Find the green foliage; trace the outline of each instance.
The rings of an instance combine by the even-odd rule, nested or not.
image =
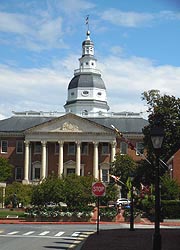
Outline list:
[[[172,200],[179,199],[180,193],[180,188],[176,180],[172,179],[169,175],[170,174],[164,174],[162,178],[161,176],[161,196],[163,200]]]
[[[93,203],[95,199],[94,198],[92,195],[91,190],[92,186],[93,178],[89,176],[82,176],[72,175],[68,175],[68,176],[64,178],[63,191],[63,192],[65,195],[65,200],[64,200],[70,210],[81,210],[83,206],[84,207],[88,206],[89,203]]]
[[[55,176],[51,176],[45,179],[42,183],[38,185],[33,188],[32,200],[32,204],[37,205],[44,205],[50,202],[58,203],[61,202],[65,202],[67,205],[69,210],[79,210],[81,211],[83,207],[84,209],[89,205],[87,204],[94,202],[94,198],[91,193],[91,189],[93,180],[92,177],[79,176],[75,175],[67,175],[69,176],[63,178],[59,178]]]
[[[115,175],[116,176],[120,177],[120,179],[123,183],[127,183],[126,182],[131,173],[135,171],[137,166],[134,160],[128,155],[126,155],[116,154],[115,158],[115,162],[114,160],[111,170],[111,174]]]
[[[0,157],[0,182],[4,182],[8,180],[8,179],[12,177],[12,165],[8,163],[10,162],[6,159],[2,157]]]
[[[160,203],[162,203],[162,210],[163,216],[164,218],[173,219],[180,219],[180,201],[178,200],[164,200]]]
[[[19,211],[15,210],[17,211],[7,209],[3,209],[1,210],[0,211],[0,218],[7,218],[8,214],[10,216],[19,216],[17,217],[21,218],[25,216],[24,211]]]
[[[99,215],[100,213],[100,217],[102,220],[104,216],[105,219],[108,218],[111,220],[114,219],[117,214],[117,212],[116,208],[115,208],[103,207],[105,208],[100,208]]]
[[[6,190],[6,195],[5,204],[8,205],[12,203],[13,202],[13,198],[14,194],[16,194],[17,200],[18,203],[22,203],[23,205],[24,206],[29,205],[31,201],[32,190],[32,186],[30,185],[24,185],[21,183],[17,182],[13,182],[12,184],[7,185]]]
[[[115,185],[111,183],[112,184],[109,184],[106,188],[106,195],[102,197],[100,197],[100,201],[101,205],[107,205],[108,201],[113,201],[117,199],[118,195],[118,189],[117,185]]]
[[[161,95],[159,90],[151,90],[142,94],[142,99],[146,101],[147,102],[149,115],[148,117],[149,125],[144,128],[143,132],[145,136],[144,139],[144,143],[146,147],[148,155],[148,156],[152,161],[153,159],[153,152],[150,137],[150,131],[156,120],[158,116],[158,119],[159,125],[163,127],[165,131],[165,135],[162,147],[162,150],[161,159],[165,161],[169,159],[180,147],[180,143],[178,138],[180,137],[180,98],[176,98],[173,96],[165,95]]]
[[[130,175],[136,171],[137,167],[137,165],[135,161],[128,155],[126,155],[116,154],[115,159],[115,160],[113,163],[110,173],[118,177],[120,177],[120,181],[125,184],[123,185],[122,186],[122,194],[126,196],[127,192],[128,192],[128,188],[126,187],[126,183]],[[120,186],[121,184],[117,182]]]
[[[42,183],[38,185],[33,187],[32,200],[32,204],[39,205],[44,205],[50,202],[52,202],[57,203],[61,201],[64,202],[65,199],[63,191],[63,186],[64,184],[62,179],[58,178],[55,176],[50,176],[48,177],[42,181]]]

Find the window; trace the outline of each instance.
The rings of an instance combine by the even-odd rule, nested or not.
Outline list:
[[[22,168],[20,167],[16,167],[15,170],[15,180],[22,180],[22,175],[23,171],[22,173]]]
[[[56,142],[55,145],[55,154],[59,154],[59,143]]]
[[[109,144],[107,143],[102,143],[102,154],[109,154]]]
[[[8,141],[4,140],[2,140],[1,143],[1,153],[7,153],[8,149]]]
[[[41,152],[41,142],[35,142],[34,145],[34,153],[36,154],[40,154]]]
[[[75,168],[67,168],[67,175],[71,174],[75,174]]]
[[[68,154],[71,155],[75,155],[75,143],[69,143],[68,146]]]
[[[121,142],[120,145],[120,154],[125,155],[123,154],[127,154],[127,150],[128,148],[127,143],[123,142]]]
[[[34,169],[34,179],[40,179],[40,168],[36,167]]]
[[[21,140],[17,141],[16,142],[16,153],[18,154],[22,154],[23,152],[23,141]]]
[[[108,182],[108,180],[109,170],[107,169],[102,169],[102,182]]]
[[[86,142],[82,142],[81,147],[81,154],[84,155],[88,155],[88,143]]]
[[[141,142],[137,142],[136,145],[136,155],[138,155],[143,154],[144,150],[144,144]]]

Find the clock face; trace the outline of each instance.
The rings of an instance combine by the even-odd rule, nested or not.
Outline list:
[[[81,95],[84,96],[88,96],[89,95],[89,91],[86,91],[86,90],[82,92]]]

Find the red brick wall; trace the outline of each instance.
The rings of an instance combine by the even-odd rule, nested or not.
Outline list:
[[[180,185],[180,150],[178,150],[175,154],[173,160],[173,174],[172,172],[173,176],[173,179],[177,180]]]

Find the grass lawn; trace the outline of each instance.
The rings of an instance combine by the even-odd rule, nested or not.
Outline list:
[[[22,211],[13,210],[7,209],[0,209],[0,218],[6,218],[9,214],[9,216],[13,216],[24,217],[24,212]]]

